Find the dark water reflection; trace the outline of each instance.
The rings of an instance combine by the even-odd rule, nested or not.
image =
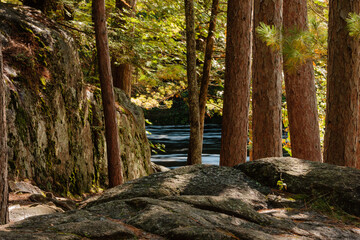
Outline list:
[[[174,167],[186,165],[187,153],[188,149],[189,133],[189,125],[170,125],[166,126],[146,126],[147,131],[151,133],[147,138],[155,144],[156,143],[165,144],[166,148],[165,147],[166,152],[164,153],[158,151],[158,154],[152,154],[151,160],[157,164],[169,167]],[[221,136],[221,125],[215,124],[206,124],[204,131],[204,138],[202,160],[203,164],[208,164],[219,165],[220,152]]]

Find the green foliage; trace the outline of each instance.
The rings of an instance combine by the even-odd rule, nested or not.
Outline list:
[[[134,15],[127,10],[120,11],[116,6],[116,0],[108,0],[106,6],[108,25],[109,45],[112,59],[115,64],[129,63],[135,66],[132,85],[132,100],[138,105],[148,109],[155,107],[168,108],[172,106],[172,99],[187,91],[186,74],[186,46],[184,24],[185,19],[183,2],[172,0],[168,1],[160,0],[138,0]],[[71,11],[71,19],[65,17],[63,12],[51,12],[47,14],[71,33],[77,44],[83,72],[86,82],[99,86],[97,58],[92,18],[92,2],[88,0],[60,0],[62,10]],[[210,96],[208,103],[207,113],[221,112],[222,106],[222,99],[225,49],[225,26],[226,22],[225,9],[226,4],[221,4],[221,13],[218,17],[218,31],[216,31],[215,52],[213,63],[212,83],[209,90]],[[204,55],[204,47],[210,16],[211,1],[201,0],[195,2],[197,40],[198,72],[200,77]],[[21,4],[21,1],[7,0],[12,3]],[[41,53],[37,57],[42,58]]]
[[[152,153],[157,154],[158,154],[158,151],[162,152],[166,152],[165,148],[165,144],[156,143],[154,144],[153,142],[149,141]]]
[[[125,21],[128,23],[132,23],[134,31],[133,40],[137,42],[133,47],[135,57],[133,62],[138,67],[136,83],[132,85],[136,93],[132,101],[148,110],[155,107],[168,108],[172,106],[172,99],[183,95],[182,93],[187,91],[186,68],[186,52],[184,15],[183,2],[175,1],[164,1],[158,0],[149,2],[145,1],[138,2],[138,7],[136,17]],[[204,44],[207,34],[207,30],[210,17],[210,8],[209,1],[200,1],[195,4],[196,17],[198,72],[200,77],[204,55]],[[214,86],[210,91],[211,95],[208,102],[208,115],[221,109],[222,101],[218,96],[224,87],[216,88],[222,80],[221,78],[224,68],[223,62],[225,58],[221,57],[213,60],[213,69],[215,73],[212,79]],[[220,48],[219,53],[225,52],[224,47],[225,37],[224,28],[220,29],[216,34],[217,39],[216,44],[216,48]],[[225,16],[223,13],[222,18],[222,24],[225,24]]]
[[[360,15],[359,15],[355,13],[350,13],[348,18],[346,19],[347,23],[347,26],[349,31],[349,35],[356,38],[360,38]]]
[[[284,181],[284,179],[282,179],[282,175],[280,173],[280,180],[277,181],[277,185],[280,191],[281,190],[287,190],[287,185]]]
[[[157,143],[153,143],[153,142],[149,140],[149,142],[152,153],[157,154],[158,154],[158,151],[165,152],[166,152],[165,149],[165,145],[163,144]],[[145,123],[149,125],[153,125],[152,124],[148,119],[145,119]],[[146,130],[146,134],[151,135],[152,133]]]
[[[296,28],[290,29],[285,33],[279,29],[274,26],[270,26],[263,23],[256,27],[256,31],[260,38],[265,42],[267,46],[270,46],[273,50],[277,50],[281,51],[284,57],[284,64],[287,70],[291,72],[296,70],[298,66],[304,64],[307,60],[312,59],[318,59],[322,58],[326,49],[326,44],[325,40],[327,39],[326,35],[320,27],[319,23],[312,17],[310,21],[310,29],[307,31],[303,31]]]
[[[108,20],[109,44],[112,58],[116,64],[131,63],[135,68],[132,86],[132,101],[146,109],[157,108],[162,109],[172,107],[177,96],[186,100],[187,96],[185,31],[183,2],[174,0],[138,0],[134,15],[127,12],[121,13],[115,6],[115,0],[108,0],[106,6]],[[328,0],[308,0],[309,31],[301,31],[293,28],[288,35],[284,36],[282,30],[262,23],[257,27],[256,32],[267,45],[277,51],[282,51],[285,57],[285,64],[288,71],[296,70],[297,66],[311,59],[314,65],[321,136],[323,138],[325,122],[326,88],[326,77]],[[69,20],[60,17],[60,13],[53,13],[54,19],[71,32],[78,45],[78,49],[84,75],[87,82],[99,86],[96,51],[92,19],[91,0],[62,0],[61,2],[71,9],[73,19]],[[225,69],[226,17],[226,3],[222,2],[220,8],[215,36],[214,58],[212,62],[212,73],[206,114],[221,113],[222,107],[223,82]],[[197,65],[198,79],[200,79],[204,58],[204,50],[210,18],[211,0],[200,0],[195,2],[197,49]],[[355,37],[360,36],[359,15],[351,14],[348,20],[350,34]],[[283,102],[283,121],[285,129],[288,128],[288,121],[285,96]],[[291,151],[290,135],[284,142],[284,150]],[[11,0],[5,1],[18,4],[21,1]],[[41,58],[41,53],[36,57]]]
[[[266,43],[266,45],[271,47],[274,50],[280,50],[281,48],[281,32],[273,25],[268,25],[262,22],[259,23],[261,24],[257,27],[256,28],[256,32],[262,41]]]
[[[3,2],[13,4],[20,5],[23,3],[19,0],[4,0],[0,1],[1,2]]]

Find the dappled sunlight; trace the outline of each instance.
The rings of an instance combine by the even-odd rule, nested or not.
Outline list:
[[[294,158],[288,158],[288,160],[293,162],[291,165],[291,169],[289,170],[289,174],[296,175],[294,176],[299,176],[304,175],[308,173],[312,170],[311,166],[306,162],[305,162],[302,160]]]

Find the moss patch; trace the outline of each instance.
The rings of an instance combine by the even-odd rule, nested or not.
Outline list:
[[[15,122],[17,129],[19,135],[24,145],[28,145],[29,144],[28,139],[28,134],[29,124],[31,120],[29,116],[25,110],[23,108],[19,107],[16,111],[16,117]]]
[[[330,197],[326,195],[321,195],[323,196],[314,196],[310,198],[308,198],[307,205],[310,209],[311,209],[327,216],[332,219],[336,220],[337,221],[341,221],[347,224],[356,225],[354,226],[360,227],[360,218],[353,215],[347,213],[340,207],[336,205],[332,204],[332,202],[335,202]]]

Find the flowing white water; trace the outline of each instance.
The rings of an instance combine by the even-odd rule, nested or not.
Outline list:
[[[165,144],[165,153],[158,151],[158,154],[152,154],[151,160],[157,164],[173,168],[174,167],[182,166],[186,165],[189,137],[189,125],[179,125],[157,126],[146,126],[147,131],[152,134],[148,134],[148,139],[154,143]],[[220,152],[221,136],[221,126],[216,124],[205,124],[204,135],[202,161],[204,164],[208,164],[219,165]]]
[[[173,168],[186,165],[189,137],[189,125],[174,125],[160,126],[152,125],[146,127],[147,131],[152,133],[147,135],[149,140],[154,143],[165,144],[165,153],[158,151],[157,154],[152,153],[151,159],[154,163],[168,167]],[[221,141],[221,125],[215,124],[205,124],[203,145],[202,164],[208,164],[219,165]],[[283,139],[287,139],[287,133],[283,131]],[[283,151],[284,156],[289,156],[287,152]],[[247,161],[249,161],[249,157],[247,157]]]

